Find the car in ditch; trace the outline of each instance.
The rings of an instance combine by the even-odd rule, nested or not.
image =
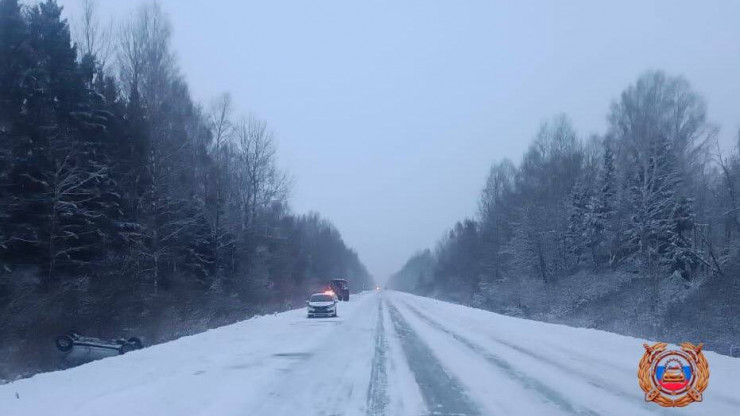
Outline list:
[[[88,360],[92,360],[114,355],[120,355],[143,348],[142,340],[136,337],[121,338],[110,340],[84,336],[74,331],[68,333],[55,338],[55,345],[57,349],[74,359],[83,361]]]
[[[338,300],[336,296],[333,292],[328,291],[326,292],[312,294],[307,302],[307,318],[322,317],[337,317],[337,308]]]

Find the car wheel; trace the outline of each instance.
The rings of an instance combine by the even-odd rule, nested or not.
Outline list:
[[[74,345],[72,338],[70,336],[64,335],[65,336],[60,336],[56,337],[55,342],[57,349],[63,352],[66,352],[71,351]]]
[[[143,345],[142,340],[136,337],[132,337],[127,340],[127,342],[132,345],[133,345],[135,349],[142,349],[143,347]]]
[[[119,349],[119,354],[122,355],[135,350],[136,349],[134,345],[129,343],[125,343],[127,344],[123,344]]]

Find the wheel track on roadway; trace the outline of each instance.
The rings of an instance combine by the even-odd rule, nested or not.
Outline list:
[[[513,367],[505,360],[466,338],[456,333],[423,314],[406,302],[402,301],[403,305],[424,322],[431,327],[450,336],[500,370],[526,388],[534,392],[545,400],[551,403],[563,411],[570,414],[585,416],[598,416],[598,413],[588,409],[578,409],[559,393],[543,383],[522,373]]]
[[[530,349],[524,347],[491,335],[487,335],[487,338],[503,346],[518,352],[538,361],[554,367],[560,371],[573,374],[577,376],[582,380],[592,386],[627,401],[633,401],[635,397],[626,390],[613,385],[608,385],[602,380],[600,380],[585,372],[562,364],[552,360]],[[447,333],[453,333],[453,331],[447,327],[434,320],[414,306],[405,301],[400,302],[418,317],[433,326]],[[649,412],[666,416],[676,414],[669,409],[658,407],[647,409],[643,409]],[[475,344],[481,351],[486,349],[468,340],[471,344]],[[455,333],[455,337],[464,337]]]
[[[479,409],[464,392],[463,388],[457,379],[446,371],[427,344],[413,331],[394,305],[389,304],[388,308],[393,326],[399,337],[406,360],[418,386],[423,399],[431,415],[440,416],[476,416],[482,414]]]
[[[385,333],[383,312],[384,300],[381,298],[378,303],[378,321],[376,326],[375,345],[375,349],[371,366],[371,377],[367,395],[366,412],[367,416],[385,416],[389,400],[387,389],[388,381],[386,366],[386,351],[388,346]]]

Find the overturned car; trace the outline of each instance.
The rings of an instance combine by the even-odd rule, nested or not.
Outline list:
[[[64,353],[71,359],[77,361],[89,361],[116,355],[121,355],[131,351],[143,348],[143,344],[140,338],[134,337],[126,339],[122,338],[111,340],[83,336],[73,330],[67,334],[56,337],[55,341],[55,345],[58,350]]]

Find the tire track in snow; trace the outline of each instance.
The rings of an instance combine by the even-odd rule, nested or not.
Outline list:
[[[511,366],[508,362],[462,336],[453,332],[436,321],[423,314],[407,303],[403,302],[405,307],[423,321],[433,328],[450,336],[504,372],[513,380],[515,380],[526,388],[531,390],[563,411],[571,414],[589,416],[597,416],[599,414],[589,409],[578,409],[574,406],[558,392],[541,382],[522,373]]]
[[[378,322],[376,326],[375,345],[375,349],[372,362],[370,383],[368,387],[367,402],[367,416],[385,416],[389,400],[387,389],[388,381],[386,366],[386,353],[388,346],[385,336],[383,309],[384,302],[382,297],[378,303]]]
[[[446,372],[431,350],[410,327],[395,307],[390,303],[389,308],[392,323],[401,341],[403,351],[409,366],[419,387],[423,399],[432,415],[447,416],[476,416],[482,414],[477,406],[473,404],[466,395],[458,380]]]
[[[494,336],[488,335],[487,337],[494,342],[518,352],[533,359],[554,367],[564,373],[568,373],[576,375],[584,382],[594,387],[625,400],[630,401],[634,400],[634,396],[618,385],[609,384],[606,381],[597,379],[593,375],[578,369],[564,365],[557,361],[550,359],[535,351]],[[443,326],[426,315],[417,307],[403,301],[403,304],[416,315],[427,322],[434,322],[438,325]],[[667,416],[675,414],[672,410],[659,407],[646,409],[646,411]],[[445,328],[446,332],[450,332],[449,328]]]
[[[609,394],[611,394],[627,401],[634,401],[634,396],[620,385],[609,384],[608,381],[594,377],[593,375],[579,369],[564,365],[558,361],[550,359],[534,350],[525,347],[491,335],[487,335],[488,339],[536,360],[556,368],[563,373],[568,373],[576,375],[584,382]],[[422,319],[428,322],[431,318],[426,315],[417,307],[412,305],[405,301],[402,301],[405,306]],[[669,409],[660,407],[646,408],[644,411],[667,416],[676,414]],[[557,347],[558,350],[567,353],[564,349]]]

